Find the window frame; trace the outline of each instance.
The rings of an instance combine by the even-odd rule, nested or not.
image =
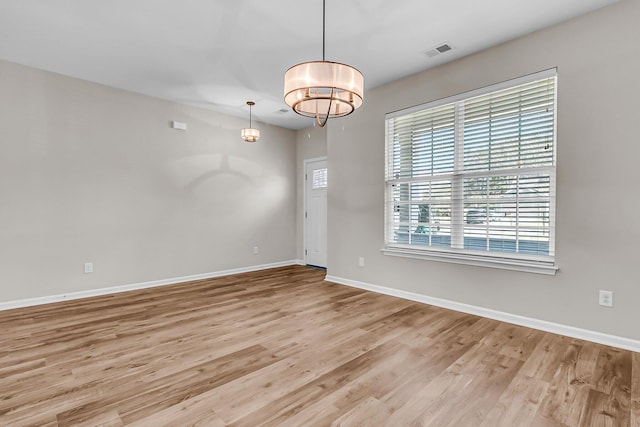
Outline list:
[[[558,269],[555,260],[555,217],[557,155],[557,69],[553,68],[423,104],[385,114],[385,220],[384,233],[385,245],[381,252],[386,255],[430,260],[553,275]],[[390,177],[390,161],[393,157],[394,141],[390,141],[389,128],[389,120],[395,118],[451,105],[455,105],[454,134],[454,149],[455,153],[453,171],[445,174],[433,174],[428,178],[411,178],[399,180],[405,183],[411,181],[423,183],[449,178],[451,182],[451,211],[450,238],[452,245],[460,246],[458,240],[463,239],[464,229],[464,204],[463,188],[465,179],[475,176],[512,175],[520,177],[529,175],[538,171],[542,171],[549,176],[549,255],[537,255],[514,252],[482,251],[444,246],[440,247],[429,245],[399,243],[394,237],[395,231],[394,213],[396,203],[393,186],[398,184],[398,177]],[[501,169],[496,171],[488,170],[464,172],[463,168],[464,154],[462,146],[463,136],[459,125],[465,123],[460,116],[459,104],[463,101],[549,78],[554,78],[553,111],[553,142],[552,165],[523,168],[516,167]],[[410,206],[415,203],[410,196],[408,201],[402,201]],[[454,210],[454,202],[459,204]]]

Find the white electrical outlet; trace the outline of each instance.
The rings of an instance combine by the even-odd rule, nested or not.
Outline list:
[[[613,305],[613,292],[611,291],[600,290],[599,293],[599,304],[602,306],[612,307]]]
[[[259,252],[259,248],[258,246],[254,246],[253,249],[253,254],[258,254]]]
[[[84,264],[84,274],[93,273],[93,263],[89,262],[85,263]]]
[[[365,258],[361,256],[360,258],[359,256],[359,267],[364,267],[365,265]]]

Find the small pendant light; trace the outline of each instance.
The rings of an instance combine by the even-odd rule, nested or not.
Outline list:
[[[260,135],[260,130],[252,128],[252,120],[251,109],[255,102],[251,101],[246,102],[250,109],[250,124],[249,128],[242,129],[241,134],[242,139],[246,142],[250,142],[251,143],[255,142],[259,139]]]

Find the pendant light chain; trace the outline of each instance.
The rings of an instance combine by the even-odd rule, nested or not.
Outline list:
[[[326,9],[326,0],[323,0],[323,39],[322,52],[323,52],[322,57],[323,63],[325,60],[325,29],[326,23],[325,25]]]
[[[318,109],[318,101],[316,101],[316,112],[315,116],[316,122],[321,128],[325,126],[329,117],[331,109],[332,103],[333,93],[334,89],[331,88],[330,100],[328,105],[327,112],[324,116],[324,120],[319,119],[321,115]],[[323,15],[322,28],[322,32],[323,36],[322,41],[322,61],[324,62],[326,59],[325,53],[326,39],[326,0],[323,0],[323,10],[322,17]]]

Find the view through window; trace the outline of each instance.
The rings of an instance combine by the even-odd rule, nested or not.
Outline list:
[[[554,257],[556,114],[556,74],[552,70],[410,109],[388,114],[386,118],[387,167],[386,174],[386,246],[394,248],[502,257],[550,262]]]

